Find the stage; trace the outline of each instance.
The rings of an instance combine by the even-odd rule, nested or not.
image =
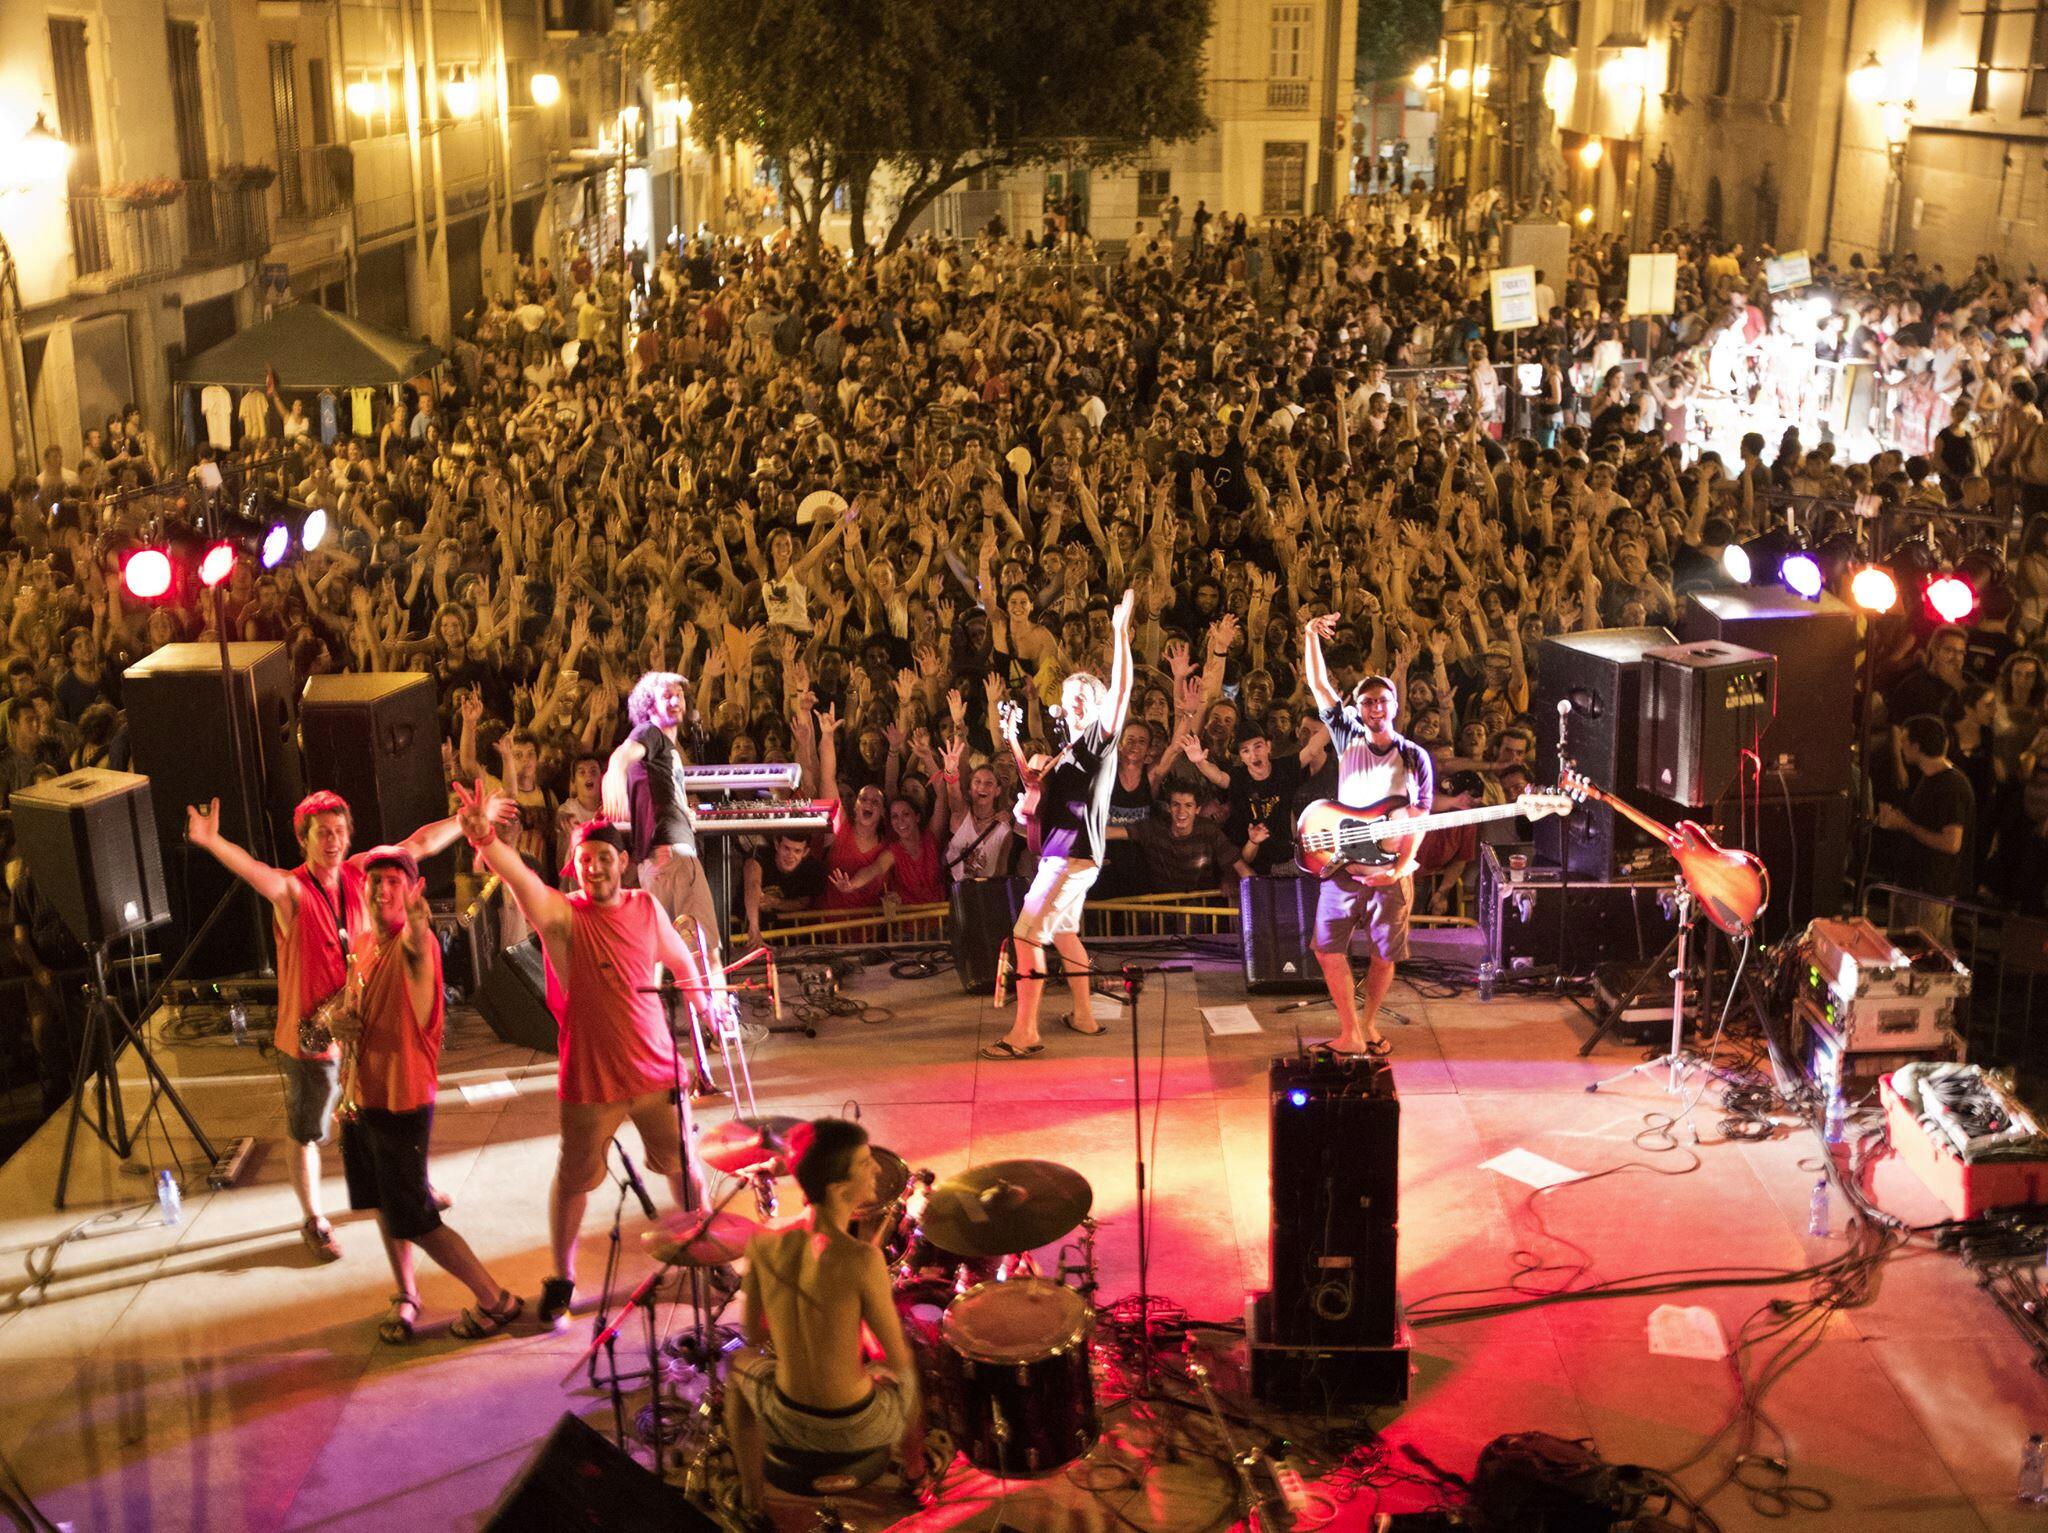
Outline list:
[[[55,1118],[0,1171],[0,1447],[47,1515],[82,1530],[467,1528],[477,1522],[565,1408],[609,1432],[604,1397],[557,1382],[587,1341],[612,1197],[593,1195],[574,1326],[466,1344],[444,1336],[462,1290],[423,1260],[424,1336],[405,1350],[375,1340],[391,1282],[372,1224],[338,1215],[343,1262],[317,1266],[304,1246],[277,1144],[283,1117],[277,1078],[256,1051],[159,1022],[160,1057],[216,1140],[254,1134],[260,1152],[242,1186],[210,1195],[195,1174],[178,1227],[159,1227],[150,1185],[83,1140],[68,1212],[50,1209],[65,1121]],[[1657,1076],[1589,1096],[1583,1086],[1642,1056],[1616,1043],[1578,1059],[1589,1024],[1554,997],[1429,1000],[1398,982],[1388,1002],[1409,1021],[1386,1024],[1402,1106],[1401,1285],[1406,1300],[1505,1283],[1521,1250],[1573,1261],[1527,1214],[1529,1188],[1479,1165],[1518,1146],[1586,1174],[1634,1161],[1671,1173],[1699,1157],[1690,1175],[1631,1169],[1543,1194],[1542,1224],[1586,1252],[1597,1280],[1707,1266],[1800,1269],[1843,1248],[1805,1234],[1819,1143],[1803,1129],[1757,1144],[1723,1140],[1714,1101],[1703,1102],[1663,1152],[1638,1147],[1646,1115],[1677,1111]],[[1792,1480],[1833,1497],[1831,1511],[1794,1514],[1794,1524],[1924,1533],[2034,1525],[2012,1502],[2021,1442],[2048,1423],[2048,1390],[2017,1336],[1952,1256],[1908,1251],[1885,1264],[1873,1303],[1837,1314],[1765,1402],[1790,1444]],[[875,1141],[942,1176],[1004,1157],[1052,1158],[1080,1170],[1093,1186],[1104,1299],[1136,1287],[1130,1041],[1121,1019],[1100,1039],[1063,1030],[1052,996],[1044,1057],[1000,1064],[975,1057],[1008,1024],[951,977],[899,982],[877,967],[848,982],[851,996],[890,1011],[886,1020],[828,1017],[815,1039],[779,1034],[752,1056],[761,1109],[811,1117],[856,1101]],[[1710,1308],[1730,1337],[1763,1301],[1807,1292],[1795,1283],[1559,1304],[1417,1330],[1411,1402],[1371,1417],[1391,1445],[1411,1444],[1459,1474],[1496,1434],[1533,1429],[1593,1439],[1608,1460],[1671,1467],[1691,1458],[1737,1404],[1729,1363],[1650,1354],[1646,1318],[1661,1302]],[[1237,966],[1201,965],[1147,989],[1140,1017],[1146,1109],[1158,1097],[1152,1287],[1203,1320],[1241,1321],[1246,1290],[1264,1285],[1268,1231],[1266,1063],[1272,1055],[1334,1031],[1328,1008],[1280,1015],[1287,998],[1253,998],[1259,1034],[1212,1036],[1197,1008],[1245,1000]],[[472,1011],[451,1014],[436,1132],[435,1181],[457,1200],[448,1220],[531,1305],[546,1270],[546,1192],[555,1151],[552,1061],[498,1043]],[[919,1513],[880,1488],[847,1502],[860,1527],[1199,1530],[1227,1513],[1232,1487],[1207,1460],[1148,1449],[1149,1428],[1113,1411],[1094,1464],[1144,1463],[1136,1489],[1113,1469],[1001,1484],[957,1466],[938,1505]],[[1895,1162],[1876,1178],[1880,1204],[1913,1223],[1939,1210]],[[1726,1531],[1783,1525],[1732,1486],[1709,1506]],[[1696,1492],[1718,1480],[1736,1446],[1731,1438],[1680,1478]],[[1359,1488],[1325,1527],[1368,1528],[1376,1492]],[[637,1210],[627,1222],[626,1280],[648,1271]],[[1407,1483],[1383,1491],[1382,1510],[1428,1506],[1429,1492]],[[776,1501],[785,1530],[809,1525],[797,1502]],[[329,1206],[346,1200],[329,1151]]]

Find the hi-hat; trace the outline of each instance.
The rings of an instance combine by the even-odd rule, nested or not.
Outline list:
[[[1090,1211],[1093,1193],[1086,1179],[1072,1168],[1050,1161],[1019,1159],[976,1166],[935,1186],[927,1200],[921,1230],[932,1243],[951,1254],[969,1257],[1014,1255],[1053,1243],[1072,1231]]]
[[[715,1267],[737,1260],[751,1237],[763,1226],[738,1214],[720,1212],[707,1219],[701,1211],[682,1211],[667,1216],[642,1236],[643,1242],[658,1261],[669,1266]]]
[[[775,1115],[750,1119],[735,1118],[703,1134],[698,1140],[697,1153],[704,1165],[729,1174],[745,1173],[773,1161],[779,1174],[787,1174],[786,1156],[790,1133],[801,1126],[804,1121],[793,1117]]]

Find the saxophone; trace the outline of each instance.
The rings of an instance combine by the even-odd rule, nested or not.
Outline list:
[[[363,981],[356,955],[351,948],[347,958],[347,975],[344,984],[299,1022],[299,1042],[302,1053],[321,1054],[335,1044],[338,1024],[344,1038],[340,1063],[341,1099],[336,1114],[341,1121],[353,1121],[359,1114],[357,1091]]]

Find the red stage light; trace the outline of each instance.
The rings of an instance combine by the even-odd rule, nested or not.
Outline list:
[[[202,583],[209,588],[217,587],[229,578],[233,571],[237,560],[237,554],[233,544],[223,541],[214,544],[208,548],[200,563],[199,574]]]
[[[131,555],[123,566],[123,583],[130,594],[142,600],[156,600],[169,592],[172,580],[172,569],[169,557],[162,549],[144,548]]]
[[[1967,581],[1955,575],[1944,575],[1930,582],[1926,591],[1926,598],[1930,608],[1945,623],[1961,623],[1973,613],[1977,604],[1976,593]]]

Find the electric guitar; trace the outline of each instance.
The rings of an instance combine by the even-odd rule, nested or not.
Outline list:
[[[1570,814],[1575,799],[1560,792],[1545,792],[1531,788],[1514,802],[1418,815],[1401,813],[1410,806],[1406,795],[1397,795],[1365,808],[1356,808],[1329,800],[1317,800],[1304,808],[1296,821],[1296,861],[1317,878],[1355,880],[1358,873],[1393,865],[1398,859],[1393,843],[1430,831],[1520,816],[1532,818]]]
[[[1671,851],[1686,886],[1712,925],[1734,938],[1745,935],[1769,901],[1769,874],[1761,860],[1748,850],[1723,848],[1698,824],[1684,820],[1674,827],[1664,825],[1618,797],[1598,787],[1572,767],[1563,766],[1560,775],[1562,790],[1576,800],[1600,802],[1658,839]]]
[[[1025,836],[1030,850],[1035,855],[1039,849],[1037,814],[1043,781],[1068,755],[1070,747],[1062,747],[1058,753],[1044,761],[1034,780],[1028,772],[1020,772],[1020,789],[1011,812],[1014,823]],[[1013,701],[1006,700],[998,704],[999,725],[1004,739],[1009,743],[1021,767],[1028,766],[1019,737],[1024,717],[1023,709]]]

